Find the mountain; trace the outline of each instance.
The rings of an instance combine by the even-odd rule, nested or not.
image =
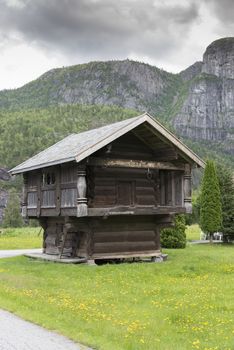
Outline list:
[[[198,62],[180,74],[183,79],[188,82],[187,95],[181,107],[181,110],[174,117],[172,123],[178,133],[182,136],[197,141],[205,141],[220,147],[223,151],[234,155],[234,38],[225,38],[216,41],[209,45],[206,50],[203,57],[203,62]]]
[[[86,64],[72,66],[58,69],[54,69],[44,74],[36,80],[31,82],[20,88],[13,90],[5,90],[0,92],[0,109],[11,110],[17,110],[20,108],[45,108],[52,105],[79,104],[115,105],[124,108],[131,108],[140,111],[148,111],[161,114],[173,101],[174,93],[181,84],[181,80],[179,76],[169,73],[147,64],[128,60],[122,61],[93,62]]]
[[[203,157],[214,157],[219,161],[226,160],[229,165],[233,166],[234,144],[234,38],[223,38],[212,43],[206,50],[203,57],[203,61],[197,62],[178,74],[173,74],[144,63],[129,60],[101,62],[95,62],[56,69],[47,72],[37,79],[17,89],[0,91],[0,166],[10,167],[72,132],[76,132],[88,128],[147,111],[159,119],[168,127],[178,135],[191,147]]]

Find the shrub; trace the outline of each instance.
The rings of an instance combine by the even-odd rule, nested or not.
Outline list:
[[[184,215],[177,215],[175,218],[175,225],[174,227],[166,228],[161,231],[161,246],[164,248],[185,248],[186,246],[186,239],[185,228],[186,228]]]

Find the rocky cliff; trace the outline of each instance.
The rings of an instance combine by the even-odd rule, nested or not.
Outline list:
[[[203,59],[203,63],[202,72],[214,75],[220,78],[229,79],[234,79],[234,38],[224,38],[215,41],[208,46],[204,54]]]
[[[181,73],[183,80],[189,81],[187,93],[182,104],[181,109],[174,117],[172,123],[179,134],[183,136],[197,141],[201,140],[214,142],[220,146],[223,150],[234,155],[234,38],[225,38],[216,41],[209,45],[204,54],[202,64],[196,67],[197,69],[194,75],[194,67],[186,70]]]

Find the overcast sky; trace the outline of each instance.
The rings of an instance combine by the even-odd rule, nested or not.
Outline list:
[[[227,36],[234,36],[234,0],[72,0],[0,0],[0,89],[19,87],[28,82],[35,79],[49,69],[97,60],[122,59],[127,58],[146,62],[171,72],[179,72],[195,62],[201,60],[206,47],[213,41],[219,38]]]

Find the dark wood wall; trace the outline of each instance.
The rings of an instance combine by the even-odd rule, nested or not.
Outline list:
[[[93,170],[93,189],[91,189],[92,198],[89,203],[89,207],[106,207],[120,205],[118,206],[153,205],[158,205],[160,200],[157,186],[157,182],[158,172],[150,171],[150,178],[147,169],[137,169],[115,168],[109,168],[95,167]]]
[[[160,176],[159,182],[160,190],[160,205],[163,206],[176,206],[180,207],[183,206],[183,172],[177,171],[171,171],[161,170],[159,174]]]
[[[138,169],[116,168],[110,168],[94,167],[92,173],[92,177],[89,194],[89,207],[93,208],[95,207],[122,206],[176,206],[180,207],[183,206],[183,172],[174,171]]]
[[[25,174],[27,194],[27,202],[28,216],[50,216],[69,215],[67,214],[75,215],[74,207],[76,209],[77,201],[77,164],[75,163],[66,164],[30,172]],[[55,181],[46,182],[47,176],[53,176]]]
[[[75,164],[67,164],[69,165],[65,165],[60,168],[61,174],[61,208],[71,208],[76,206],[77,200],[77,165]]]
[[[104,208],[120,206],[131,207],[142,206],[166,206],[183,207],[184,203],[183,192],[183,178],[184,172],[177,170],[167,170],[125,167],[111,167],[92,165],[88,161],[84,168],[86,172],[88,208]],[[27,190],[27,206],[28,216],[76,216],[77,200],[77,193],[78,165],[76,162],[72,162],[31,172],[25,174],[25,183]],[[117,159],[149,161],[162,157],[162,149],[159,155],[142,141],[132,132],[130,132],[104,147],[91,156],[95,159]]]
[[[155,217],[139,216],[132,217],[130,216],[123,216],[121,217],[112,217],[101,221],[99,220],[93,221],[92,227],[93,233],[93,240],[92,255],[94,258],[103,257],[110,257],[115,255],[120,256],[127,254],[133,255],[154,253],[160,250],[159,231],[157,226]]]
[[[88,184],[89,207],[104,207],[120,205],[128,205],[132,206],[136,205],[143,206],[154,205],[173,206],[183,206],[183,200],[182,188],[183,184],[183,172],[179,171],[163,171],[148,169],[116,168],[94,167],[89,171]],[[131,132],[116,140],[111,144],[95,153],[93,157],[102,157],[126,159],[157,160],[157,152],[154,151]],[[160,154],[158,154],[158,158],[162,159],[162,152],[160,148]],[[165,162],[167,159],[167,155],[165,152]],[[164,151],[168,146],[165,146]]]
[[[111,217],[105,220],[102,218],[85,218],[81,219],[75,218],[71,219],[71,224],[66,237],[63,254],[69,256],[76,256],[96,259],[101,258],[107,258],[131,256],[150,255],[155,256],[160,250],[160,228],[166,217],[130,216],[119,216],[117,217]],[[44,242],[44,248],[46,253],[51,254],[60,254],[64,236],[64,218],[52,217],[46,219],[43,223],[45,229]]]
[[[93,154],[94,157],[104,157],[113,158],[132,159],[145,160],[154,159],[155,155],[152,149],[151,149],[131,132],[125,135],[124,135],[117,139],[109,145],[101,149]]]
[[[88,192],[87,190],[88,204],[90,208],[96,208],[119,206],[183,206],[183,172],[175,171],[117,168],[90,167],[87,173]],[[75,164],[64,167],[58,167],[54,169],[56,176],[56,183],[49,185],[42,184],[42,172],[32,172],[28,174],[27,191],[27,206],[29,216],[39,216],[45,212],[45,217],[52,209],[51,215],[69,215],[69,210],[75,210],[77,203],[77,167]],[[60,171],[61,176],[57,176]],[[62,182],[58,182],[60,177]]]
[[[92,159],[87,159],[81,164],[73,162],[29,172],[24,175],[25,193],[24,203],[29,217],[38,217],[45,231],[44,238],[44,249],[47,254],[60,254],[62,249],[64,255],[86,257],[95,259],[104,258],[147,255],[154,256],[160,251],[160,228],[164,225],[171,225],[173,213],[184,212],[184,200],[189,201],[190,195],[184,198],[185,167],[177,157],[175,150],[166,145],[162,147],[159,139],[156,149],[152,150],[154,143],[150,132],[149,136],[152,148],[147,145],[131,132],[91,155]],[[154,161],[166,161],[169,154],[172,167],[167,170],[155,167],[149,168],[144,165]],[[78,213],[79,205],[84,206],[87,210],[79,217]],[[186,177],[187,185],[189,185],[189,176],[190,167],[187,167]],[[139,129],[137,133],[140,137],[145,134],[145,129]],[[107,165],[99,160],[112,160]],[[130,160],[135,160],[134,164],[129,165]],[[121,166],[116,165],[116,160],[120,162]],[[142,162],[144,167],[136,166]]]

